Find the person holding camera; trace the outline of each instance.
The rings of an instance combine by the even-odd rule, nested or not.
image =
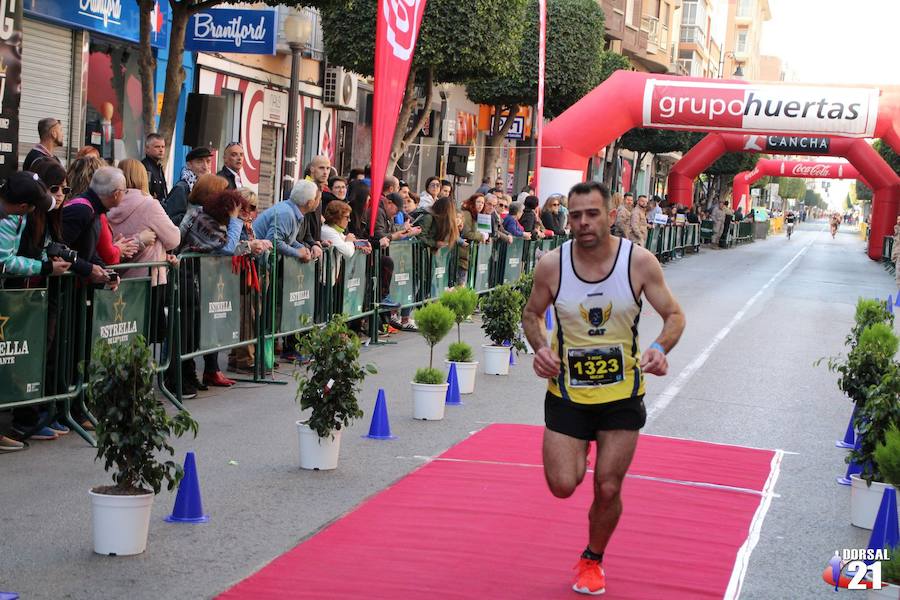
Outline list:
[[[101,219],[110,209],[119,205],[124,197],[127,188],[124,174],[116,167],[101,167],[94,174],[88,189],[81,197],[69,199],[62,208],[62,235],[65,243],[91,264],[90,272],[75,272],[85,277],[95,285],[108,285],[114,289],[118,286],[118,276],[107,271],[106,266],[98,251],[98,245],[104,224]]]

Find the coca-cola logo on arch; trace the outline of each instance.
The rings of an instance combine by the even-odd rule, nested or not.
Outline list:
[[[643,126],[672,129],[692,129],[802,134],[809,133],[831,133],[851,137],[873,137],[878,110],[879,90],[864,88],[833,88],[758,84],[716,83],[648,79],[644,88]]]
[[[800,163],[795,165],[794,166],[791,171],[791,175],[803,177],[813,178],[817,177],[828,178],[832,177],[831,165],[822,164],[810,165]]]
[[[425,0],[382,0],[383,14],[387,28],[386,35],[387,41],[393,51],[394,56],[403,61],[409,61],[412,55],[417,37],[417,28],[420,23],[420,14],[424,10]]]

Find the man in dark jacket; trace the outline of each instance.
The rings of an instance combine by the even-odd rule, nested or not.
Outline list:
[[[104,268],[105,264],[97,253],[97,245],[102,224],[100,216],[121,203],[126,189],[126,181],[122,171],[113,167],[102,167],[94,173],[89,189],[82,197],[71,200],[63,207],[61,215],[63,239],[67,246],[76,251],[80,257],[92,264],[91,273],[78,273],[88,277],[92,283],[117,285],[117,280],[111,282]]]
[[[163,137],[156,133],[152,133],[146,136],[145,143],[145,156],[142,161],[142,163],[147,171],[148,175],[150,193],[155,199],[161,203],[165,203],[168,193],[168,189],[164,169],[162,162],[165,156],[165,141]]]
[[[61,122],[53,117],[41,119],[38,123],[38,130],[40,143],[34,146],[28,153],[22,164],[22,170],[30,171],[34,163],[45,158],[49,158],[62,164],[60,160],[54,154],[55,150],[63,146],[63,130]]]
[[[236,142],[231,142],[226,147],[224,153],[224,167],[216,174],[228,180],[228,189],[237,189],[243,187],[243,183],[240,173],[243,165],[244,155],[244,150],[240,143]]]
[[[182,170],[180,179],[173,187],[165,203],[165,210],[175,225],[180,225],[187,210],[189,195],[197,179],[201,176],[211,172],[211,153],[209,149],[204,147],[199,147],[191,150],[185,158],[186,164]]]

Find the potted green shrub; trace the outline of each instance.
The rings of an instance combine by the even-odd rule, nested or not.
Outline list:
[[[167,439],[172,435],[180,436],[191,430],[196,437],[198,425],[185,410],[171,417],[155,396],[153,386],[156,370],[149,347],[143,336],[136,336],[129,344],[96,344],[88,370],[86,406],[96,418],[97,459],[103,458],[105,470],[113,472],[114,485],[98,486],[91,489],[94,552],[105,555],[133,555],[145,551],[154,495],[160,492],[164,481],[168,490],[173,490],[183,475],[182,466],[170,460],[162,460],[159,456],[175,454]]]
[[[298,340],[299,353],[312,359],[306,369],[293,373],[297,384],[296,398],[302,411],[309,411],[307,419],[297,421],[299,444],[300,468],[315,470],[331,470],[337,467],[340,448],[341,432],[355,419],[362,417],[363,413],[358,404],[358,395],[361,385],[367,374],[377,372],[372,364],[361,365],[359,361],[360,340],[349,328],[343,315],[335,315],[324,326],[313,328]]]
[[[871,600],[900,600],[900,546],[889,550],[889,560],[881,561],[881,572],[882,588],[879,590],[873,589],[869,589],[866,596]]]
[[[885,323],[891,325],[894,323],[894,315],[888,308],[886,303],[883,300],[859,298],[855,310],[855,324],[845,341],[845,345],[849,346],[851,350],[859,343],[859,339],[863,331],[870,326],[877,323]]]
[[[461,340],[461,323],[472,315],[478,303],[478,295],[474,290],[464,287],[458,287],[441,294],[439,302],[454,312],[457,332],[457,342],[450,345],[446,362],[450,365],[455,365],[459,386],[460,394],[470,394],[474,392],[478,362],[474,360],[474,356],[471,346]]]
[[[412,384],[413,400],[413,418],[424,420],[443,420],[446,395],[448,386],[443,372],[433,367],[434,346],[445,337],[452,327],[455,320],[454,312],[442,304],[437,302],[421,307],[415,311],[413,317],[417,325],[418,330],[429,346],[429,368],[421,368],[416,371]]]
[[[480,298],[480,308],[482,312],[481,327],[492,343],[482,345],[484,353],[484,368],[487,375],[508,375],[510,354],[510,350],[524,350],[524,345],[518,334],[522,311],[525,301],[521,293],[508,283],[496,287]]]
[[[532,291],[534,279],[534,270],[521,274],[513,285],[516,290],[522,295],[524,301],[523,306],[527,303]],[[535,354],[530,344],[524,334],[524,328],[520,319],[518,337],[522,340],[527,354]]]
[[[862,467],[860,475],[851,475],[851,523],[859,527],[872,529],[884,488],[889,484],[884,483],[875,455],[875,448],[885,440],[888,431],[900,423],[900,409],[897,399],[900,394],[900,367],[894,360],[900,341],[889,324],[879,322],[865,328],[859,333],[858,341],[845,358],[831,358],[828,363],[829,368],[839,374],[838,385],[856,405],[854,424],[857,434],[857,446],[848,457]]]

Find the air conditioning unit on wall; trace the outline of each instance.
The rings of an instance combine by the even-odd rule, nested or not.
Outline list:
[[[356,110],[357,106],[357,81],[356,76],[340,67],[328,67],[325,72],[323,92],[323,101],[324,105],[338,108],[346,110]]]

